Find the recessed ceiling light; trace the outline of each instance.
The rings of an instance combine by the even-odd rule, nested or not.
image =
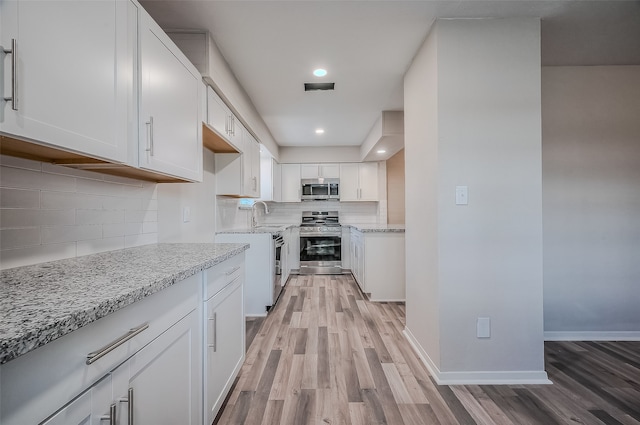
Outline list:
[[[377,150],[377,153],[380,154],[386,153],[386,150],[382,149],[381,150]]]
[[[315,133],[318,134],[323,134],[325,132],[324,129],[319,128],[315,130]]]
[[[323,77],[327,75],[327,71],[324,69],[320,68],[313,71],[313,74],[318,77]]]

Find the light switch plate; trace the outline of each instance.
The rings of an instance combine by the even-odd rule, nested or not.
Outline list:
[[[477,320],[477,337],[480,338],[490,338],[491,334],[490,329],[490,318],[488,317],[478,317]]]
[[[190,222],[191,218],[191,212],[190,207],[186,206],[184,207],[183,208],[183,223],[186,223]]]
[[[467,205],[468,203],[468,187],[466,186],[456,186],[456,205]]]

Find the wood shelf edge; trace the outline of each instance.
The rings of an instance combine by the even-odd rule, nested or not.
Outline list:
[[[203,136],[203,146],[211,151],[215,153],[241,153],[237,148],[232,145],[221,136],[214,128],[207,124],[203,122],[202,124],[203,130],[202,132]]]
[[[133,167],[125,164],[112,163],[107,161],[86,156],[47,146],[41,145],[35,142],[27,141],[15,138],[5,135],[0,135],[0,154],[10,156],[68,167],[69,168],[79,169],[117,176],[133,178],[158,183],[175,183],[190,182],[189,180],[183,179]]]

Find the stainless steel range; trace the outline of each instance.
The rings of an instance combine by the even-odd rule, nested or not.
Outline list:
[[[300,229],[300,274],[338,274],[342,273],[341,239],[342,233],[338,211],[303,211]]]

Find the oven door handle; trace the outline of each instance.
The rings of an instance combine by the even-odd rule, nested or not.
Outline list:
[[[323,232],[300,232],[300,236],[301,238],[306,237],[341,237],[342,235],[341,233]]]

